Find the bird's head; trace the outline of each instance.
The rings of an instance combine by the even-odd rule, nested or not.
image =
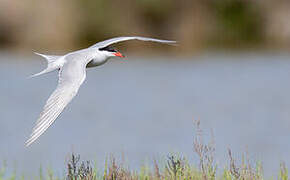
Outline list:
[[[105,46],[107,47],[100,48],[99,51],[100,51],[106,55],[108,57],[123,57],[121,58],[126,57],[120,53],[120,52],[116,50],[112,47],[110,46]]]

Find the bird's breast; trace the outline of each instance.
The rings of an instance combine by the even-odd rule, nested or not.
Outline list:
[[[92,59],[87,65],[86,67],[88,68],[102,65],[107,62],[107,59],[101,60],[101,61],[96,59]]]

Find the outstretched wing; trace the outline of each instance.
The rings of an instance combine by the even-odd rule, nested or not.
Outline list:
[[[56,119],[61,113],[64,109],[77,93],[79,88],[85,79],[86,75],[85,67],[86,69],[86,63],[81,61],[67,61],[60,70],[59,75],[59,80],[58,85],[55,91],[51,95],[47,101],[42,112],[41,113],[39,119],[38,119],[30,137],[26,142],[26,146],[29,146],[31,144],[51,126]]]
[[[165,40],[150,38],[137,36],[133,36],[131,37],[118,37],[110,39],[94,44],[95,45],[88,47],[91,48],[102,48],[110,45],[116,43],[123,41],[134,40],[149,41],[161,43],[168,44],[174,44],[177,42],[175,41]]]

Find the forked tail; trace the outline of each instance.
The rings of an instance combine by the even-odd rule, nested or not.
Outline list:
[[[57,61],[63,56],[48,55],[42,54],[35,52],[34,53],[45,58],[47,62],[47,68],[40,72],[33,75],[29,76],[29,78],[35,77],[43,74],[48,73],[52,71],[56,70],[60,68],[60,62]]]

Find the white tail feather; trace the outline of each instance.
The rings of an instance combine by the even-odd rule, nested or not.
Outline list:
[[[34,53],[36,54],[43,57],[47,60],[48,63],[52,62],[56,60],[60,57],[62,56],[51,55],[47,55],[35,52]]]
[[[60,67],[59,63],[55,62],[63,56],[49,55],[47,55],[35,52],[34,53],[45,58],[46,59],[48,64],[47,63],[47,68],[40,72],[33,75],[29,76],[29,78],[32,78],[46,73],[59,69]]]
[[[41,76],[40,75],[48,73],[56,69],[51,69],[53,70],[46,68],[46,69],[40,72],[29,76],[28,78],[33,78],[37,76]]]

